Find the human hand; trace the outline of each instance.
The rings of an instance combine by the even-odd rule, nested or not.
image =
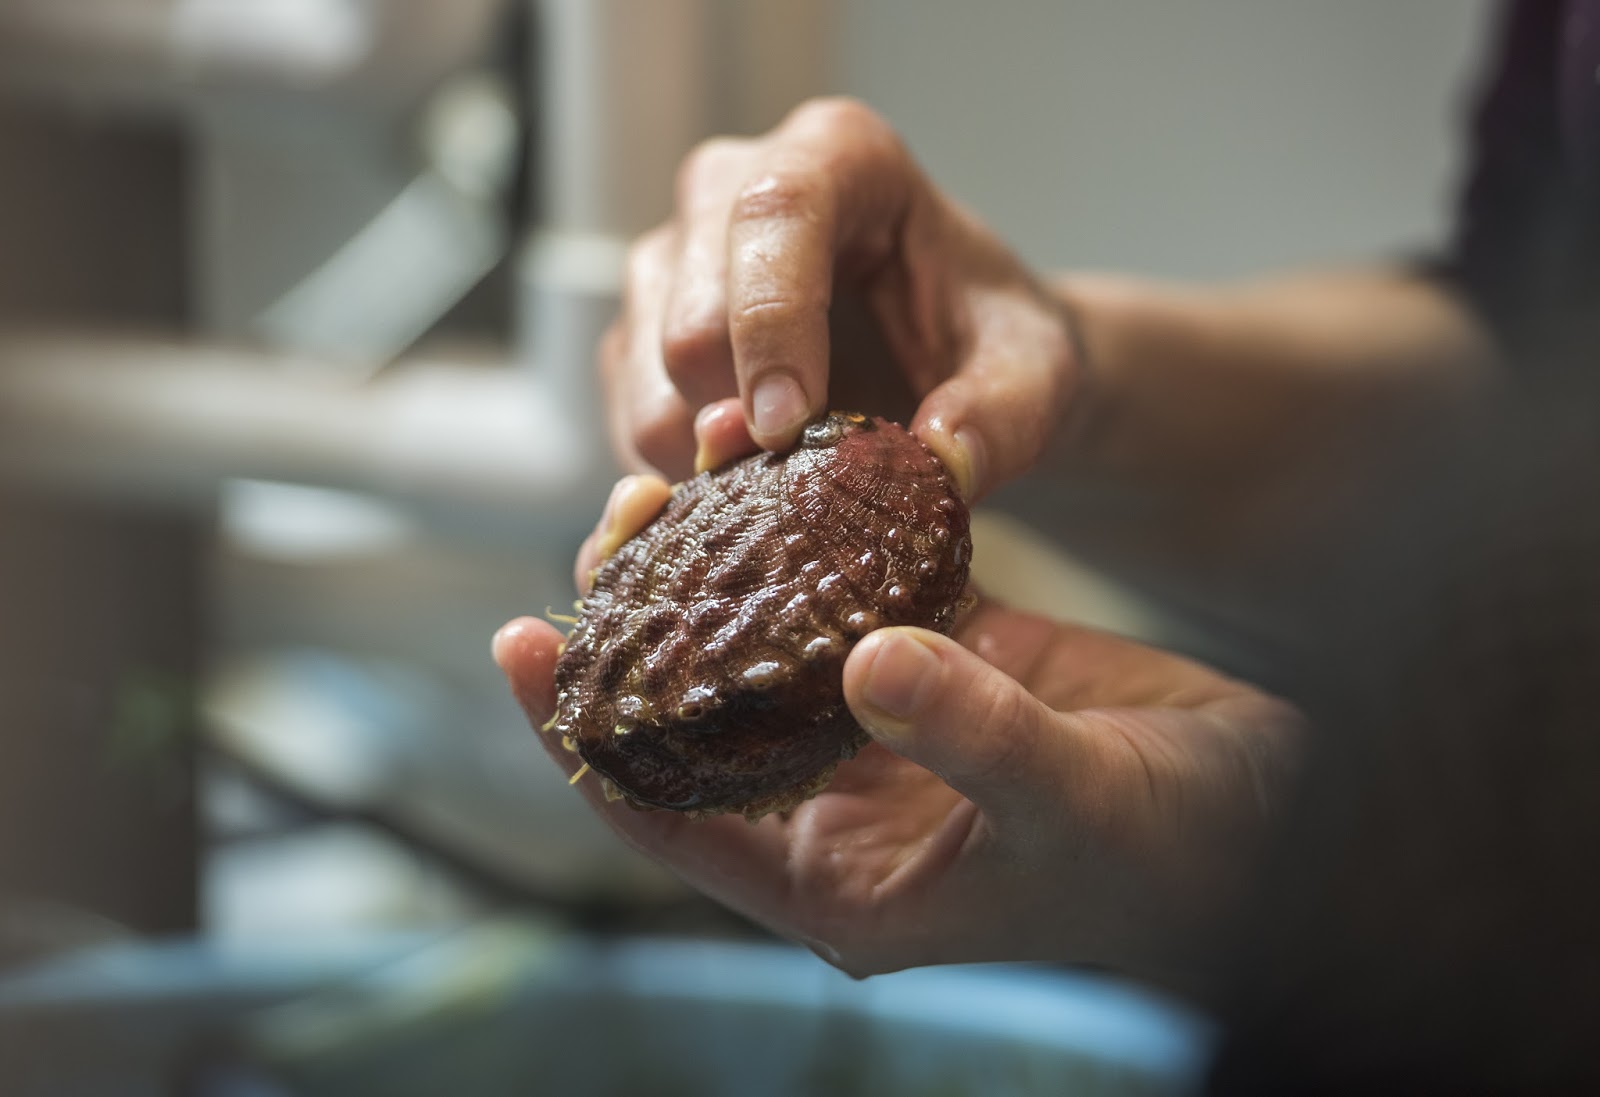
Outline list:
[[[911,628],[880,629],[860,642],[845,665],[844,686],[850,708],[875,741],[839,768],[828,789],[784,816],[769,816],[753,826],[733,815],[701,820],[606,802],[594,780],[580,783],[581,791],[619,835],[715,898],[858,976],[935,962],[1017,959],[1095,962],[1155,976],[1172,976],[1189,948],[1224,922],[1241,896],[1271,800],[1281,791],[1300,720],[1289,706],[1193,662],[1108,635],[982,602],[950,638]],[[523,618],[496,636],[495,654],[531,722],[541,726],[555,709],[554,670],[563,636],[545,622]],[[656,513],[670,489],[658,478],[638,477],[621,483],[578,563],[581,583],[599,558]],[[545,746],[565,772],[576,772],[578,759],[547,739]]]
[[[613,434],[626,466],[679,478],[743,454],[735,445],[785,448],[806,420],[832,406],[902,417],[915,409],[909,426],[948,465],[968,500],[1029,469],[1049,439],[1079,384],[1080,365],[1065,309],[1000,242],[929,183],[890,127],[867,108],[846,99],[806,103],[767,136],[751,140],[718,139],[702,145],[682,166],[674,219],[640,239],[630,253],[623,312],[600,346]],[[741,417],[747,430],[702,430],[698,456],[692,429],[698,412],[713,418]],[[859,320],[850,304],[862,305],[869,323],[842,330],[840,321]]]

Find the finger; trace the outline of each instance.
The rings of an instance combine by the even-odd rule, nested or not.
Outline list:
[[[639,382],[619,398],[614,408],[614,435],[624,440],[629,449],[624,451],[626,468],[680,480],[692,473],[694,452],[693,429],[693,410],[662,372],[640,378]]]
[[[951,471],[964,498],[971,502],[1028,471],[1037,461],[1060,422],[1074,392],[1079,365],[1065,319],[1045,301],[1037,305],[1010,294],[986,296],[972,304],[973,346],[966,360],[954,375],[937,386],[923,399],[911,429],[940,457]]]
[[[506,677],[514,695],[530,721],[537,727],[546,723],[556,710],[556,695],[554,680],[555,666],[563,647],[566,636],[546,622],[528,616],[510,621],[496,633],[492,642],[492,656]]]
[[[1069,719],[1043,706],[1020,684],[947,637],[920,629],[890,628],[871,633],[850,655],[843,675],[847,701],[859,722],[880,744],[937,774],[991,817],[1000,820],[1030,817],[1043,807],[1056,812],[1071,793],[1064,785],[1079,786],[1095,757],[1091,744]]]
[[[729,330],[740,395],[753,438],[765,448],[782,449],[793,443],[805,421],[826,408],[829,372],[828,315],[836,269],[844,262],[875,264],[891,253],[902,216],[910,204],[915,172],[893,131],[867,108],[847,101],[829,100],[807,104],[790,116],[753,166],[751,178],[733,201],[728,231],[727,262]]]
[[[658,476],[643,474],[624,477],[614,486],[595,529],[580,547],[574,567],[575,584],[582,595],[587,593],[595,570],[619,548],[648,525],[662,510],[672,493],[672,486]]]
[[[612,436],[624,468],[656,470],[674,478],[687,475],[693,460],[692,410],[667,373],[662,358],[663,317],[676,247],[676,232],[669,226],[647,233],[630,248],[625,278],[623,310],[617,334],[601,341],[600,361]]]
[[[727,307],[729,209],[738,190],[747,177],[757,147],[755,142],[720,138],[702,143],[685,161],[678,178],[677,216],[680,226],[680,246],[664,308],[661,355],[667,373],[690,407],[698,407],[737,394]]]
[[[719,468],[737,459],[755,453],[758,448],[750,435],[738,398],[729,398],[707,406],[696,416],[695,429],[697,448],[694,472],[699,473]]]

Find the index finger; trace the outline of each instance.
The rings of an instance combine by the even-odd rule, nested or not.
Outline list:
[[[836,272],[844,261],[869,268],[892,255],[914,192],[915,170],[893,130],[866,107],[847,100],[826,100],[801,106],[778,130],[731,209],[728,237],[728,291],[729,327],[739,392],[753,438],[766,449],[782,449],[793,443],[804,423],[826,408],[829,370],[828,316]]]

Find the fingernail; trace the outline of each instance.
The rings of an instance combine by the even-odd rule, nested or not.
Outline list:
[[[702,439],[698,442],[694,462],[694,475],[699,475],[711,470],[714,466],[714,456],[705,441]]]
[[[705,406],[697,413],[694,424],[694,434],[696,441],[696,451],[694,469],[696,476],[713,468],[713,455],[708,443],[708,428],[711,422],[718,413],[718,405],[713,404]]]
[[[522,631],[523,619],[519,618],[504,625],[495,633],[491,643],[491,654],[496,664],[503,672],[507,670],[511,648]]]
[[[863,684],[862,695],[867,705],[894,721],[908,720],[923,709],[937,685],[941,666],[938,654],[912,634],[894,629],[878,633],[877,646]],[[875,724],[881,730],[888,730]]]
[[[987,456],[983,438],[973,427],[962,427],[955,432],[953,438],[958,454],[956,462],[958,467],[951,470],[956,479],[958,491],[967,502],[973,501],[984,482]]]
[[[597,529],[603,534],[609,530],[615,519],[615,515],[619,504],[626,490],[637,477],[633,475],[629,475],[622,478],[613,486],[603,510]]]
[[[786,373],[774,372],[763,377],[755,386],[752,396],[753,427],[755,432],[764,436],[784,435],[799,427],[807,417],[808,409],[804,392],[795,379]]]
[[[601,561],[608,559],[652,522],[668,504],[674,488],[658,477],[647,475],[635,475],[625,478],[615,489],[602,526],[596,533],[595,547]]]

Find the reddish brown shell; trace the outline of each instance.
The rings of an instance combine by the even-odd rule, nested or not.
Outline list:
[[[752,817],[790,806],[822,789],[839,760],[851,757],[866,740],[842,698],[842,667],[853,644],[878,626],[913,625],[948,632],[967,581],[971,551],[969,515],[943,465],[906,429],[884,420],[835,412],[807,426],[799,447],[785,455],[761,454],[679,485],[657,518],[601,566],[557,668],[558,710],[553,726],[592,768],[635,805],[701,813],[740,812]]]

